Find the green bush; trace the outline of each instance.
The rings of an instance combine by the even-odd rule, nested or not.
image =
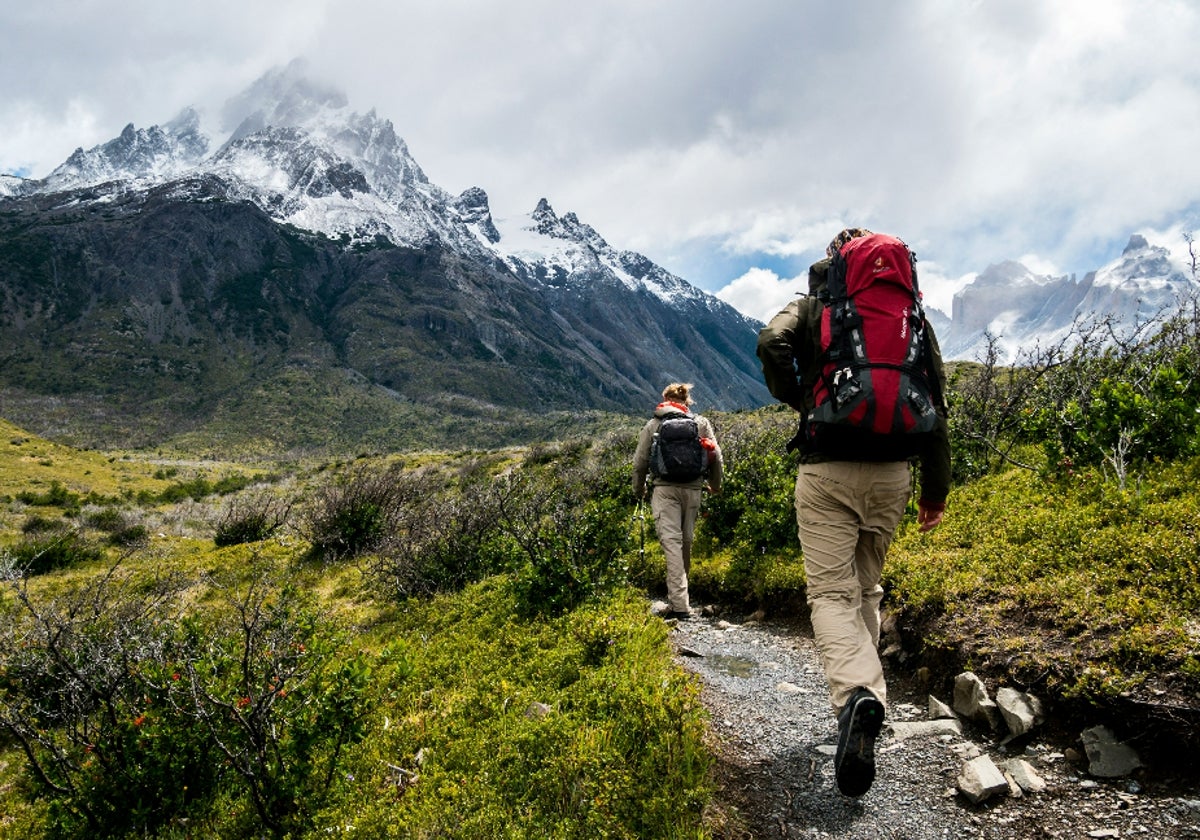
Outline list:
[[[786,445],[796,431],[796,413],[783,407],[762,412],[730,415],[723,418],[725,426],[719,436],[725,467],[724,486],[720,494],[706,496],[696,537],[700,550],[716,550],[724,546],[735,546],[741,551],[759,554],[786,548],[799,548],[796,528],[793,495],[798,457],[786,452]]]
[[[418,486],[401,479],[402,469],[398,467],[382,470],[360,465],[346,475],[320,488],[314,495],[300,527],[301,533],[309,540],[314,557],[333,561],[380,549],[396,532],[404,509],[420,491]]]
[[[540,614],[557,615],[567,612],[593,597],[606,594],[627,581],[627,570],[621,558],[628,549],[629,535],[623,509],[613,500],[586,500],[580,497],[566,495],[549,501],[532,517],[508,520],[506,526],[513,541],[524,555],[526,563],[517,573],[513,584],[518,608],[526,615]]]
[[[21,528],[22,533],[27,535],[34,534],[43,534],[54,532],[61,531],[70,527],[68,522],[60,518],[51,518],[40,515],[34,515],[26,518]]]
[[[138,523],[124,525],[114,530],[108,535],[107,542],[111,545],[123,548],[136,548],[144,546],[149,540],[149,530],[145,525]]]
[[[28,534],[19,542],[9,549],[11,567],[27,575],[40,575],[56,569],[72,567],[100,559],[104,556],[103,549],[75,530],[69,528]]]
[[[42,492],[24,491],[16,493],[17,501],[33,506],[57,507],[67,509],[78,509],[82,497],[66,488],[60,481],[53,480],[48,490]]]
[[[104,507],[87,514],[84,518],[84,522],[91,527],[104,532],[113,533],[127,526],[126,518],[119,509],[112,507]]]
[[[215,546],[222,547],[261,541],[270,537],[286,524],[292,507],[292,502],[266,493],[261,493],[236,498],[229,503],[216,526],[214,536]]]
[[[514,568],[520,559],[517,547],[503,532],[501,526],[502,495],[509,491],[511,483],[484,475],[471,475],[455,483],[430,471],[417,470],[398,475],[396,481],[413,486],[403,494],[410,500],[398,513],[395,530],[382,549],[368,559],[366,563],[372,585],[378,584],[393,597],[399,599],[458,590],[489,575]]]
[[[148,587],[115,569],[54,601],[38,601],[19,582],[13,582],[0,629],[0,726],[20,745],[30,763],[36,795],[50,802],[50,826],[60,836],[148,836],[182,821],[207,836],[299,835],[305,831],[334,788],[347,746],[362,738],[372,676],[370,659],[347,651],[345,635],[324,618],[307,592],[258,570],[244,592],[216,580],[210,582],[220,597],[217,609],[180,616],[189,581],[167,577]]]

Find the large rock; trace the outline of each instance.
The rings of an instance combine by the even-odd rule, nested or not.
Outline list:
[[[965,763],[957,780],[958,788],[972,803],[977,804],[999,793],[1003,793],[1009,790],[1008,780],[988,755],[982,755]]]
[[[1044,722],[1044,714],[1041,702],[1037,697],[1009,687],[1002,687],[997,692],[995,701],[1011,735],[1015,737],[1026,734],[1036,726]]]
[[[1044,780],[1028,762],[1019,758],[1014,758],[1003,763],[1002,767],[1004,771],[1018,786],[1023,791],[1029,793],[1037,793],[1045,790],[1046,784]]]
[[[928,717],[933,720],[947,719],[951,719],[955,717],[953,710],[946,704],[933,695],[928,695],[927,708]]]
[[[953,710],[965,718],[986,726],[994,731],[998,731],[1002,722],[1001,714],[994,700],[990,697],[982,680],[972,672],[964,672],[955,677]]]
[[[1126,776],[1142,766],[1140,758],[1133,748],[1117,740],[1113,732],[1104,726],[1096,726],[1082,732],[1081,737],[1089,763],[1088,772],[1095,777],[1116,778]]]
[[[962,725],[958,720],[952,718],[923,721],[904,721],[892,722],[888,724],[894,738],[898,741],[921,736],[962,735]]]

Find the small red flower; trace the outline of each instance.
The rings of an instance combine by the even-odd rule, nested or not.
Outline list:
[[[250,705],[251,701],[250,697],[246,696],[238,699],[237,704],[238,708],[245,708]]]
[[[140,715],[133,720],[133,724],[135,727],[139,727],[143,725],[146,719],[146,715]]]

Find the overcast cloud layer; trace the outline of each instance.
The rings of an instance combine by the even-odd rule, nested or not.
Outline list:
[[[1173,248],[1197,223],[1200,199],[1200,5],[1186,0],[858,0],[842,3],[807,0],[611,0],[569,4],[560,0],[441,0],[417,3],[358,0],[212,0],[201,5],[127,0],[0,0],[4,47],[0,54],[0,171],[42,178],[74,150],[110,140],[130,121],[141,127],[168,121],[186,105],[215,108],[271,68],[303,56],[314,74],[347,92],[353,107],[389,118],[431,180],[453,193],[481,185],[498,217],[528,212],[545,196],[560,214],[573,211],[617,247],[633,249],[763,320],[804,284],[807,266],[839,228],[851,223],[896,233],[918,250],[928,297],[948,310],[951,292],[989,264],[1013,258],[1046,273],[1086,272],[1117,256],[1132,232],[1157,233]]]

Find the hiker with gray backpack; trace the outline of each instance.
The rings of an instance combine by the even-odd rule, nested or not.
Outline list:
[[[924,532],[942,521],[951,476],[944,369],[935,336],[923,313],[914,256],[901,239],[853,227],[840,232],[827,247],[827,257],[809,267],[810,294],[793,301],[760,331],[757,350],[771,395],[799,412],[799,430],[787,448],[801,452],[795,491],[795,509],[806,577],[806,592],[814,633],[840,732],[834,763],[836,785],[844,795],[856,797],[867,793],[875,777],[874,743],[883,723],[887,694],[879,652],[881,581],[884,558],[914,490],[910,462],[920,463],[917,525]]]
[[[722,455],[710,421],[703,416],[692,412],[691,384],[673,383],[666,387],[652,417],[641,430],[633,462],[633,490],[636,498],[642,500],[650,492],[651,510],[666,563],[666,579],[669,610],[667,617],[686,621],[690,616],[688,581],[693,535],[704,491],[720,492],[723,475]]]

